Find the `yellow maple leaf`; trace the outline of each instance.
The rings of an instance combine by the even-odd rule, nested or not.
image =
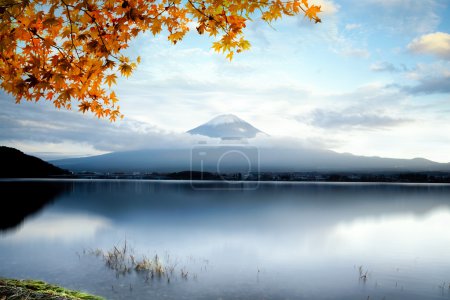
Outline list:
[[[226,55],[226,59],[227,58],[231,61],[233,58],[234,53],[235,52],[231,51]]]
[[[118,102],[118,99],[114,91],[110,93],[109,97],[112,103],[113,108],[115,104],[116,103]]]
[[[117,76],[114,74],[110,74],[105,77],[105,82],[110,88],[112,84],[116,84],[116,82]]]

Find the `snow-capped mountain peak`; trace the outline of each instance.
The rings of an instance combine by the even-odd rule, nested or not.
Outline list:
[[[188,131],[188,133],[201,135],[216,138],[251,138],[255,137],[259,133],[264,134],[264,133],[245,121],[236,116],[232,114],[224,114],[218,116],[203,124],[193,129]]]
[[[218,126],[216,125],[235,123],[241,123],[241,122],[245,123],[245,121],[244,121],[238,117],[232,114],[224,114],[215,117],[206,123],[205,124],[205,125]]]

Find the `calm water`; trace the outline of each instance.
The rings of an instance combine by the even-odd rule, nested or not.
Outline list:
[[[0,277],[40,279],[75,289],[80,289],[112,299],[381,299],[450,299],[450,185],[262,183],[256,190],[228,189],[225,184],[204,183],[209,190],[193,190],[189,182],[101,181],[23,182],[0,182],[0,191],[14,190],[17,196],[2,197],[2,202],[17,203],[19,198],[28,197],[27,201],[51,201],[42,207],[34,207],[35,211],[14,227],[19,221],[12,216],[4,222],[11,228],[0,231]],[[110,249],[115,245],[123,245],[124,240],[137,257],[159,255],[163,263],[176,267],[169,284],[166,279],[149,279],[133,272],[126,276],[120,276],[106,267],[102,258],[89,254],[89,249]],[[182,268],[188,274],[187,279],[178,274]],[[360,267],[367,276],[366,280],[360,278]],[[2,216],[14,215],[2,208]]]

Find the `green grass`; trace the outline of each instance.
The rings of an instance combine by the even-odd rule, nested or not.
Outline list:
[[[30,280],[24,280],[6,279],[0,278],[0,300],[17,300],[28,299],[32,300],[36,299],[63,300],[104,300],[104,298],[100,297],[77,291],[70,290],[54,285],[49,284],[42,281]]]

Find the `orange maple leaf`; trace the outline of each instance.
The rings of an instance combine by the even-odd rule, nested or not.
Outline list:
[[[320,17],[319,19],[317,15],[320,11],[321,13],[321,6],[313,5],[312,4],[305,12],[305,16],[309,18],[310,20],[314,20],[313,19],[317,22],[321,22]]]

